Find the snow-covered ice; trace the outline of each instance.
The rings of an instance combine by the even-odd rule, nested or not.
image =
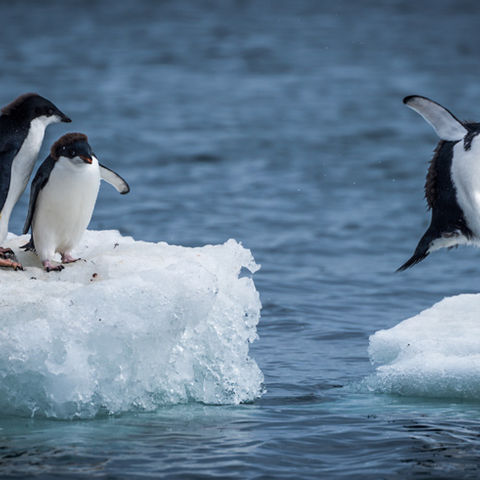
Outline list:
[[[0,269],[0,414],[65,418],[85,418],[134,410],[151,411],[163,405],[194,401],[212,404],[234,404],[251,401],[261,395],[263,376],[255,361],[249,356],[249,344],[257,338],[256,327],[259,320],[261,304],[252,279],[242,272],[259,270],[250,252],[232,239],[221,245],[190,248],[137,241],[113,231],[87,231],[78,249],[73,252],[83,260],[69,265],[61,272],[44,272],[37,257],[31,253],[19,253],[19,247],[30,237],[10,235],[5,245],[13,248],[26,269],[22,272]]]
[[[480,399],[480,294],[464,294],[445,299],[419,314],[400,323],[391,329],[378,331],[370,337],[369,354],[371,362],[376,368],[376,373],[366,380],[367,387],[372,391],[433,398]]]

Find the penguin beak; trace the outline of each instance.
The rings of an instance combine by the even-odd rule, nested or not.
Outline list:
[[[62,112],[58,110],[58,115],[60,118],[62,122],[69,123],[73,121]]]
[[[80,155],[80,157],[85,163],[92,164],[92,158],[88,156]]]

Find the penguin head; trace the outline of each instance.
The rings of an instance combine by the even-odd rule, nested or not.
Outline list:
[[[52,123],[65,122],[71,122],[71,119],[62,112],[51,102],[47,99],[35,93],[27,93],[22,95],[6,106],[1,109],[1,114],[20,120],[25,120],[30,122],[36,119],[40,119],[47,125]]]
[[[79,133],[69,133],[64,135],[54,143],[51,149],[51,155],[56,161],[63,157],[67,159],[75,165],[91,165],[95,156],[88,142],[88,139],[86,135]]]

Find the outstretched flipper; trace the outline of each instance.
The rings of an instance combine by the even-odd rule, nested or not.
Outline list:
[[[403,103],[421,115],[433,128],[437,134],[442,140],[451,141],[458,141],[464,138],[468,131],[460,120],[459,120],[448,110],[437,103],[423,96],[412,95],[404,98]]]
[[[119,175],[115,172],[104,166],[99,163],[101,178],[111,185],[121,194],[127,194],[130,190],[128,183]]]

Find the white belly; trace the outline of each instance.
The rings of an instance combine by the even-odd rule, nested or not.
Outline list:
[[[458,203],[464,213],[466,222],[468,226],[476,237],[480,239],[480,142],[478,136],[472,142],[471,149],[467,151],[464,150],[463,141],[458,142],[454,147],[454,152],[451,169],[452,177],[456,190],[456,195]]]
[[[52,122],[52,117],[40,117],[32,120],[28,134],[23,143],[12,165],[9,189],[6,200],[2,209],[0,219],[0,244],[3,242],[8,232],[8,225],[11,213],[18,200],[26,188],[43,141],[46,127]]]
[[[60,157],[50,175],[48,182],[38,195],[35,210],[32,221],[32,230],[36,251],[42,261],[51,260],[55,252],[69,253],[78,243],[89,223],[92,215],[99,189],[100,181],[100,172],[97,159],[93,158],[92,164],[74,165],[67,159]]]

